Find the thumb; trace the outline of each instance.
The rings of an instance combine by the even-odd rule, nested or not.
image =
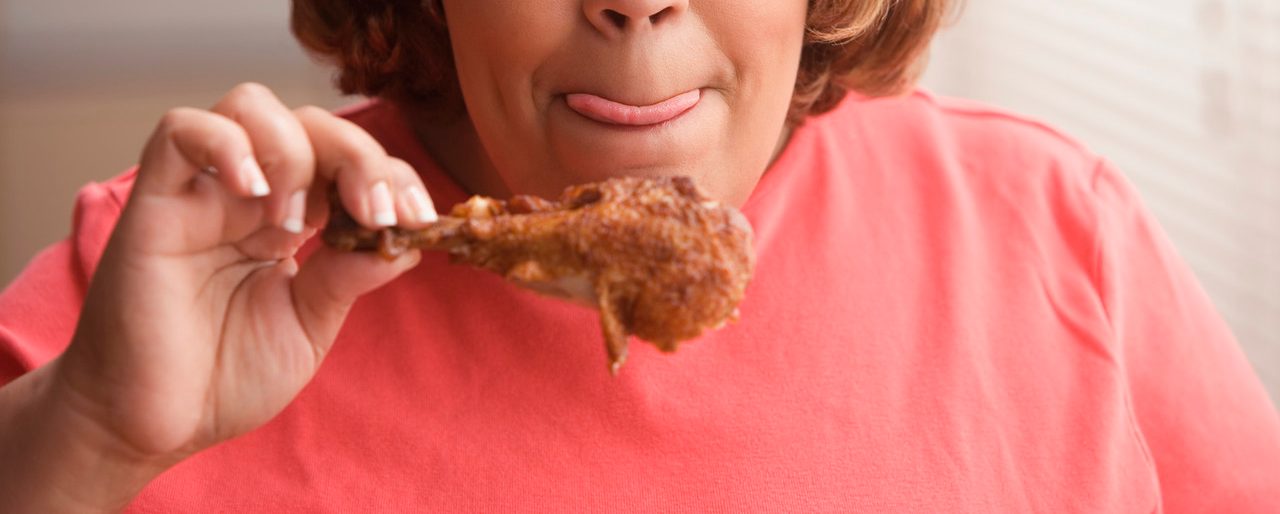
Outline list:
[[[358,297],[382,286],[418,264],[421,258],[421,252],[417,250],[407,252],[394,260],[389,261],[375,253],[342,251],[322,245],[304,262],[292,281],[292,292],[299,321],[322,356],[327,353],[351,306]]]

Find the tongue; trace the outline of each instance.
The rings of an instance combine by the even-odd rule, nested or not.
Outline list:
[[[596,95],[581,93],[568,94],[565,99],[569,107],[585,117],[604,123],[634,126],[653,125],[673,119],[696,105],[700,99],[700,89],[694,89],[661,102],[646,106],[635,106],[616,102]]]

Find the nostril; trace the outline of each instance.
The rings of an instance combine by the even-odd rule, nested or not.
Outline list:
[[[665,18],[666,16],[673,9],[670,7],[667,7],[649,17],[650,23],[656,25],[661,18]]]
[[[604,14],[609,21],[618,29],[624,29],[627,22],[627,16],[612,9],[604,9]]]

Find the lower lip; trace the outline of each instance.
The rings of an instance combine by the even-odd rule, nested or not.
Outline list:
[[[659,124],[675,119],[698,104],[701,98],[701,89],[694,89],[658,103],[645,106],[635,106],[617,102],[595,95],[583,93],[566,94],[566,103],[572,110],[585,117],[601,123],[623,126],[647,126]]]

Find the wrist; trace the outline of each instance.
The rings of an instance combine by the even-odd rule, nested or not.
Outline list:
[[[66,511],[114,511],[122,509],[155,477],[173,463],[134,451],[107,430],[100,420],[91,418],[84,399],[78,395],[59,374],[59,361],[55,360],[0,389],[0,460],[6,463],[0,475],[0,510],[53,512]]]

